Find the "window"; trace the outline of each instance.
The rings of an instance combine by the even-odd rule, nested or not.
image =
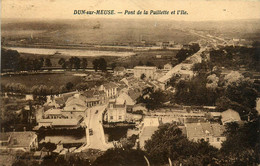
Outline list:
[[[119,116],[119,120],[122,120],[122,116]]]
[[[110,116],[110,120],[113,120],[113,116]]]
[[[220,138],[217,138],[217,142],[221,141],[220,140]]]

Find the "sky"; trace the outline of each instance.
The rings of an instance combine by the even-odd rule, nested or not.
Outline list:
[[[1,9],[1,18],[35,19],[74,19],[97,18],[142,18],[155,19],[153,18],[191,21],[214,21],[223,20],[246,19],[260,19],[260,0],[140,0],[73,0],[75,1],[67,0],[2,0]],[[188,15],[161,15],[157,16],[151,15],[128,15],[118,14],[110,16],[104,15],[74,15],[74,10],[114,10],[117,12],[124,12],[126,10],[146,10],[167,10],[171,11],[176,10],[184,10],[188,12]]]

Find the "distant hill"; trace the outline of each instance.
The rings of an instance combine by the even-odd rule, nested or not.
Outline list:
[[[222,34],[228,37],[238,38],[239,37],[248,39],[259,40],[260,38],[260,20],[221,21],[199,22],[172,21],[162,20],[127,19],[93,19],[71,20],[16,20],[8,19],[10,20],[3,19],[1,27],[2,29],[2,35],[7,41],[11,39],[16,40],[31,39],[41,43],[54,43],[75,44],[82,43],[105,44],[128,43],[134,43],[143,40],[151,42],[166,41],[174,41],[181,44],[185,44],[198,39],[198,37],[188,32],[190,30],[204,31],[210,34],[215,35]]]

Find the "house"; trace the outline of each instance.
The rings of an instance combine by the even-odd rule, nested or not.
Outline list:
[[[109,83],[104,84],[100,86],[99,90],[100,90],[105,92],[107,96],[107,98],[116,98],[118,94],[117,89],[118,88],[117,84],[113,82],[109,82]]]
[[[121,99],[111,99],[109,102],[107,110],[104,118],[105,118],[104,120],[108,122],[124,122],[126,119],[126,101],[120,98]]]
[[[1,142],[0,149],[3,150],[12,150],[16,151],[19,150],[23,151],[28,152],[32,150],[36,150],[38,147],[38,139],[36,134],[34,133],[36,132],[27,131],[23,131],[25,132],[2,132],[0,135],[0,144]]]
[[[132,88],[128,90],[128,94],[134,102],[135,101],[139,98],[137,97],[140,97],[142,95],[142,91],[141,93],[140,89],[138,89]]]
[[[44,112],[43,117],[47,119],[56,119],[67,118],[63,115],[62,114],[62,109],[60,109],[52,108]]]
[[[86,113],[85,115],[87,109],[86,104],[86,97],[85,97],[81,95],[75,95],[69,98],[68,99],[65,104],[65,106],[62,110],[63,115],[70,119],[76,117],[80,116],[85,117]]]
[[[107,97],[106,93],[102,90],[90,89],[92,90],[90,90],[83,92],[83,96],[87,97],[86,98],[86,105],[88,108],[91,107],[98,105],[100,105],[106,103],[107,99]]]
[[[157,67],[153,66],[137,66],[135,67],[134,68],[134,77],[140,79],[141,77],[142,76],[143,76],[148,79],[154,79],[154,75],[157,69]]]
[[[126,74],[126,69],[124,67],[120,67],[118,66],[114,68],[114,74],[117,75],[122,76]]]
[[[168,63],[164,65],[164,70],[168,71],[172,69],[172,64]]]
[[[120,94],[117,98],[117,100],[119,100],[123,101],[124,99],[126,106],[126,108],[128,111],[132,111],[133,106],[135,105],[135,101],[126,93],[124,93]]]
[[[187,137],[190,141],[192,141],[196,142],[200,140],[208,141],[210,145],[211,145],[217,148],[221,148],[221,146],[222,142],[226,140],[226,138],[224,135],[225,127],[222,125],[216,123],[210,124],[212,123],[186,123],[185,125],[186,129],[186,133]]]
[[[86,105],[86,99],[87,98],[82,95],[78,94],[74,94],[74,95],[68,98],[65,104],[65,107],[61,109],[62,108],[51,108],[47,110],[44,112],[42,117],[38,119],[37,120],[38,124],[38,128],[43,126],[44,127],[66,128],[76,128],[80,126],[86,115],[87,106]]]
[[[221,120],[223,125],[225,125],[227,123],[233,122],[237,122],[241,121],[241,119],[239,113],[231,109],[229,109],[221,113]]]

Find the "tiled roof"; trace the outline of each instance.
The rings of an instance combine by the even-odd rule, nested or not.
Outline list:
[[[139,96],[141,96],[141,92],[138,91],[133,89],[129,89],[128,94],[134,102]]]
[[[126,101],[126,105],[134,105],[135,103],[131,97],[127,94],[125,93],[123,93],[119,95],[117,99],[117,100],[121,100],[120,99],[124,101]]]
[[[73,111],[77,111],[78,112],[79,111],[84,112],[87,108],[85,105],[83,106],[79,104],[74,104],[76,103],[72,104],[71,104],[65,107],[64,107],[62,111],[71,111],[69,112]]]
[[[38,122],[41,123],[50,123],[54,126],[76,126],[78,124],[78,120],[76,119],[42,119]]]
[[[231,121],[241,121],[241,119],[239,113],[231,109],[229,109],[227,110],[221,113],[223,114],[221,114],[222,118],[221,120],[222,122]]]
[[[193,138],[197,137],[197,138],[209,136],[219,137],[222,136],[225,129],[225,127],[224,126],[219,124],[201,123],[187,123],[186,126],[187,135],[189,138]]]
[[[118,87],[116,83],[112,82],[107,83],[102,85],[106,88],[104,89],[108,89],[117,88]]]
[[[78,105],[83,107],[87,104],[85,104],[86,99],[82,97],[83,98],[79,97],[79,98],[74,96],[72,97],[70,97],[66,102],[66,107],[73,105]]]
[[[66,104],[65,103],[65,99],[62,97],[57,97],[59,98],[55,98],[55,102],[60,105]]]
[[[154,66],[135,66],[134,69],[156,69],[156,67]]]
[[[43,114],[48,115],[46,114],[50,115],[54,115],[61,114],[61,109],[58,109],[52,108],[48,110]]]
[[[66,102],[68,98],[72,96],[75,96],[73,95],[80,93],[77,91],[72,91],[74,92],[70,92],[61,94],[61,95],[64,99]]]

